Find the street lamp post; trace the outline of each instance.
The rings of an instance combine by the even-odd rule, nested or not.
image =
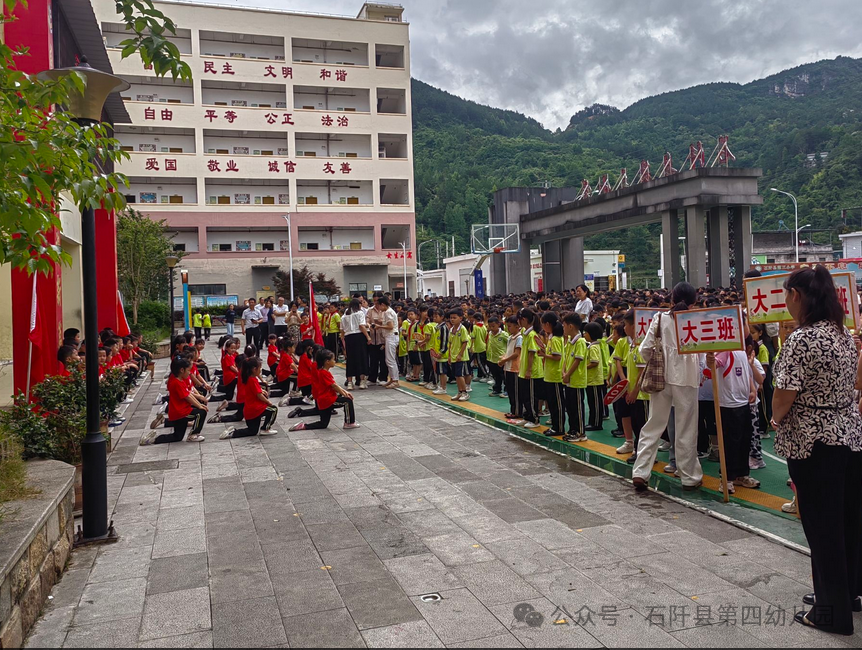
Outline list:
[[[111,521],[110,527],[107,520],[107,450],[106,441],[100,430],[100,416],[99,393],[97,276],[96,261],[94,208],[82,204],[81,209],[82,273],[84,308],[84,328],[87,351],[85,359],[86,405],[86,436],[81,445],[83,504],[83,530],[76,535],[76,544],[118,539]],[[39,74],[39,79],[55,81],[76,73],[83,76],[86,81],[84,92],[72,92],[69,97],[68,112],[81,127],[89,127],[100,123],[103,107],[109,94],[130,89],[130,84],[118,77],[92,68],[82,56],[79,66],[45,71]]]
[[[404,282],[404,299],[407,299],[409,296],[408,287],[406,258],[407,246],[407,242],[401,242],[400,244],[402,247],[403,272]]]
[[[799,239],[798,237],[800,228],[798,226],[798,205],[796,197],[792,194],[773,187],[770,190],[790,197],[794,204],[795,222],[795,261],[799,263]]]
[[[797,263],[799,260],[798,252],[799,242],[799,233],[803,230],[807,228],[811,227],[811,224],[805,224],[797,229],[795,237],[796,245],[796,253]]]
[[[290,291],[290,300],[292,304],[294,301],[294,291],[293,268],[292,243],[292,230],[290,217],[290,213],[283,216],[287,226],[288,236],[289,267]]]
[[[174,316],[175,312],[174,307],[174,269],[179,260],[178,256],[172,254],[168,254],[165,259],[169,270],[169,297],[171,332],[171,340],[173,345],[173,339],[175,335],[175,321]]]

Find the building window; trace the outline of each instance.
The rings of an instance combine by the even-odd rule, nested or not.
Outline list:
[[[300,250],[319,250],[319,244],[316,242],[304,242],[300,244]]]
[[[767,258],[767,263],[770,264],[774,264],[775,262],[775,258]]]
[[[226,284],[199,284],[193,285],[189,284],[189,291],[191,295],[226,295]]]
[[[273,251],[275,250],[274,243],[263,243],[262,246],[262,250],[265,251]]]
[[[349,292],[351,295],[357,293],[363,293],[363,294],[367,293],[367,283],[349,283]]]
[[[232,244],[228,243],[216,243],[211,245],[214,252],[232,252]]]
[[[174,244],[173,246],[173,250],[176,251],[186,251],[186,244],[182,243],[183,244]]]

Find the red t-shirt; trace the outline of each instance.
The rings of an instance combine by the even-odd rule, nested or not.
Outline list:
[[[258,379],[256,376],[251,376],[246,384],[247,401],[245,403],[243,414],[246,420],[257,418],[265,411],[268,405],[257,396],[263,392]]]
[[[58,376],[63,377],[67,377],[71,374],[63,363],[60,363],[59,366]]]
[[[247,383],[242,382],[242,375],[238,376],[237,385],[236,396],[235,401],[239,404],[244,404],[246,399],[246,393]]]
[[[338,396],[332,386],[335,386],[335,379],[329,371],[324,369],[317,370],[317,378],[314,391],[313,392],[319,408],[324,409],[328,408],[334,404]]]
[[[107,365],[111,368],[117,367],[123,365],[123,362],[121,358],[120,354],[114,354],[111,358]]]
[[[237,378],[237,373],[229,369],[231,367],[235,367],[237,354],[225,354],[222,359],[221,363],[223,372],[223,383],[226,385],[230,383]]]
[[[289,378],[294,373],[294,363],[291,355],[286,353],[282,353],[277,367],[276,374],[277,381],[282,382]]]
[[[276,365],[278,363],[279,359],[277,351],[277,346],[271,343],[268,347],[268,352],[267,365],[270,366]]]
[[[301,338],[304,339],[313,339],[315,334],[314,327],[312,323],[306,324],[300,324]]]
[[[303,354],[299,361],[299,367],[297,381],[298,388],[299,387],[307,386],[314,383],[316,372],[316,366],[306,354]]]
[[[131,360],[132,355],[132,351],[124,348],[120,350],[119,355],[123,361],[123,362],[127,362]]]
[[[187,417],[192,411],[192,405],[185,400],[191,393],[191,385],[189,381],[183,381],[172,374],[168,380],[168,391],[169,395],[168,414],[168,419],[172,421]]]

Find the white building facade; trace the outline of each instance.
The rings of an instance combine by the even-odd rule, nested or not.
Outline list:
[[[95,7],[114,70],[133,85],[123,96],[133,122],[116,126],[116,136],[131,158],[118,167],[131,181],[126,194],[130,205],[154,219],[165,219],[178,249],[187,252],[181,266],[189,271],[191,294],[231,294],[243,297],[273,295],[272,275],[288,267],[288,246],[292,245],[294,264],[334,278],[344,294],[385,290],[403,296],[405,260],[411,297],[415,286],[415,228],[408,26],[398,5],[366,3],[356,18],[161,1],[155,5],[177,24],[177,36],[171,38],[194,73],[191,83],[158,78],[136,58],[121,59],[119,44],[125,37],[112,0],[96,0]],[[290,237],[284,215],[290,216]]]

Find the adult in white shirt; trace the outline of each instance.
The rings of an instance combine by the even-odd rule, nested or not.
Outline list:
[[[280,337],[287,335],[288,329],[286,318],[289,312],[289,308],[285,303],[285,297],[278,297],[276,305],[272,309],[274,320],[274,333]]]
[[[241,321],[242,331],[246,338],[246,345],[254,345],[258,352],[260,351],[260,328],[259,326],[263,319],[255,298],[248,299],[248,306],[242,313]]]
[[[346,375],[349,383],[348,390],[354,379],[361,389],[367,389],[368,359],[368,349],[371,338],[368,332],[365,314],[362,312],[359,299],[353,298],[350,302],[346,311],[339,323],[343,342],[343,346],[346,352]]]
[[[579,314],[584,323],[590,322],[590,317],[593,311],[593,304],[590,298],[591,293],[589,289],[584,283],[576,287],[575,292],[578,302],[575,308],[575,313]]]
[[[641,432],[633,474],[633,482],[638,492],[647,489],[661,435],[667,427],[672,407],[674,409],[676,466],[685,490],[696,490],[702,483],[703,474],[697,454],[698,388],[700,384],[700,368],[697,355],[681,355],[677,353],[674,320],[671,311],[655,316],[639,349],[643,358],[648,362],[656,346],[661,344],[664,357],[666,389],[651,395],[650,417]],[[673,311],[686,310],[696,302],[696,292],[693,286],[683,282],[675,286],[672,293]],[[661,341],[656,337],[660,326]]]
[[[389,373],[389,380],[385,385],[386,388],[395,388],[399,387],[399,375],[397,361],[397,352],[399,340],[398,325],[398,318],[395,312],[390,306],[389,297],[382,296],[377,299],[375,309],[383,313],[382,324],[375,325],[375,329],[383,332],[386,365]]]

